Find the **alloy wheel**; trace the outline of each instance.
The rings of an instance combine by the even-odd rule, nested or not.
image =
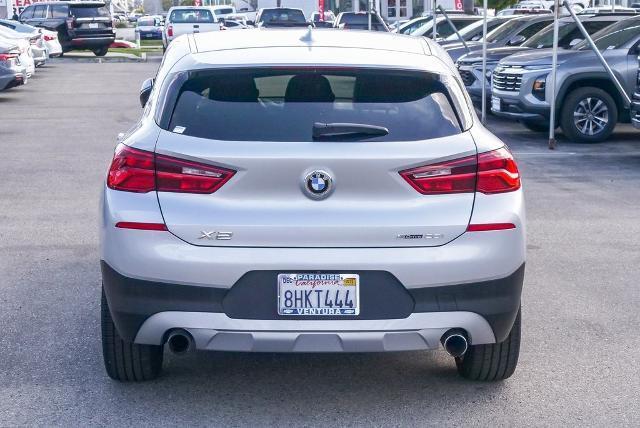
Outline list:
[[[585,135],[595,135],[603,131],[609,122],[609,109],[604,101],[596,97],[587,97],[579,102],[574,110],[573,116],[574,118],[574,123],[579,132]]]

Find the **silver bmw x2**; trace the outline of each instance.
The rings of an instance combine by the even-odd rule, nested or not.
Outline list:
[[[500,380],[511,376],[517,364],[520,338],[520,302],[525,260],[525,228],[523,198],[519,171],[508,148],[478,122],[454,65],[438,46],[424,39],[381,33],[286,29],[196,34],[180,37],[171,44],[155,78],[144,83],[140,98],[145,110],[140,122],[118,143],[104,186],[101,205],[102,331],[104,359],[108,376],[125,382],[155,378],[161,371],[164,347],[177,354],[190,349],[259,352],[372,352],[444,349],[455,359],[460,375],[473,380]]]

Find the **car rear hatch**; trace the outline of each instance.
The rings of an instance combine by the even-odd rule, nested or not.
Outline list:
[[[443,77],[427,73],[357,69],[242,69],[178,73],[164,89],[165,105],[159,119],[162,127],[156,146],[157,168],[168,171],[175,178],[182,174],[221,175],[219,188],[212,193],[195,194],[175,182],[174,189],[159,189],[158,198],[166,225],[172,233],[191,244],[209,246],[304,247],[398,247],[443,245],[465,232],[470,219],[474,198],[473,190],[447,192],[446,186],[421,193],[411,178],[450,173],[457,167],[451,160],[462,158],[475,162],[476,148],[472,138],[461,123],[462,96],[457,88],[453,93]],[[444,166],[414,175],[407,176],[406,171],[426,164],[440,164]],[[474,169],[467,178],[476,179]]]
[[[80,38],[105,37],[110,37],[114,36],[113,29],[113,24],[111,16],[107,7],[103,5],[80,3],[76,4],[70,3],[70,11],[72,22],[73,31],[76,37]]]

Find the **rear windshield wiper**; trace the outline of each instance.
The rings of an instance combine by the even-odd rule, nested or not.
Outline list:
[[[351,138],[363,137],[365,138],[379,136],[384,136],[389,134],[389,130],[385,127],[365,124],[349,123],[324,123],[316,122],[313,126],[313,139],[316,140],[322,139]]]

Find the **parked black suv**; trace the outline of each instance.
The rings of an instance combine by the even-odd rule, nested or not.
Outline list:
[[[64,52],[75,50],[88,49],[93,51],[98,56],[103,56],[107,53],[109,46],[115,39],[112,17],[104,2],[98,1],[57,1],[53,2],[43,2],[33,4],[24,9],[20,16],[20,22],[58,32],[59,39]]]

